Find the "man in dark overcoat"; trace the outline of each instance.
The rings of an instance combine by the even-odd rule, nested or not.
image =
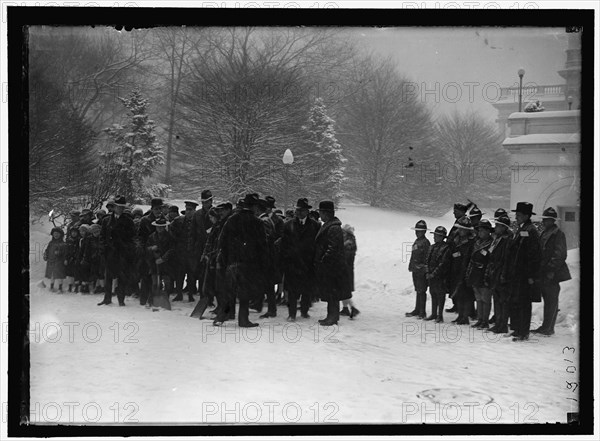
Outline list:
[[[179,263],[175,277],[176,296],[173,301],[183,300],[183,284],[187,273],[188,295],[188,299],[191,303],[195,301],[194,295],[198,273],[199,263],[203,250],[197,246],[195,224],[194,219],[198,202],[191,200],[184,201],[185,207],[185,214],[174,219],[172,225],[170,226],[171,232],[176,241],[176,258]]]
[[[138,270],[141,277],[140,304],[145,305],[151,293],[152,285],[152,278],[150,271],[154,264],[152,260],[146,252],[148,237],[157,230],[152,224],[162,216],[162,210],[163,200],[160,198],[153,198],[151,201],[151,207],[150,212],[142,217],[139,224],[137,240],[138,247],[142,250],[142,254],[138,263]]]
[[[406,317],[416,316],[421,319],[426,318],[426,309],[427,291],[428,283],[426,278],[427,266],[427,258],[430,242],[425,236],[427,229],[427,223],[423,220],[419,220],[412,229],[415,230],[416,239],[413,244],[408,269],[412,274],[413,283],[416,294],[415,306],[414,310],[405,314]]]
[[[297,201],[294,218],[285,222],[282,235],[280,250],[281,260],[285,281],[285,288],[288,292],[288,321],[296,320],[297,302],[301,296],[301,316],[307,319],[312,294],[315,288],[314,269],[315,238],[319,230],[318,224],[308,217],[310,206],[307,198],[302,198]]]
[[[198,289],[201,290],[202,288],[201,284],[204,279],[204,271],[205,267],[204,262],[200,261],[208,236],[208,231],[212,225],[209,219],[209,212],[213,205],[213,196],[211,190],[203,190],[201,193],[201,209],[194,212],[193,219],[194,238],[195,242],[195,248],[199,250],[197,258],[197,280],[199,280]],[[196,293],[195,283],[195,279],[192,286],[188,280],[189,293]]]
[[[219,254],[217,258],[218,265],[226,268],[226,279],[227,287],[233,298],[237,297],[239,301],[238,323],[239,327],[253,327],[259,325],[249,321],[249,301],[261,294],[265,284],[263,277],[268,267],[267,255],[268,251],[267,240],[263,222],[257,217],[260,200],[255,194],[247,194],[243,202],[242,210],[232,215],[223,226],[218,242]],[[219,326],[223,322],[219,320],[215,320],[214,324]]]
[[[570,280],[571,276],[566,262],[567,254],[567,246],[565,234],[556,224],[556,220],[558,220],[558,215],[556,211],[552,206],[544,210],[542,217],[542,221],[544,228],[540,238],[541,254],[541,268],[540,273],[542,296],[544,304],[544,313],[543,322],[541,326],[532,332],[538,333],[549,336],[554,334],[554,328],[558,312],[558,302],[560,290],[560,282]]]
[[[526,202],[518,202],[515,210],[514,210],[518,227],[511,245],[509,261],[511,265],[510,278],[512,285],[511,310],[510,315],[511,326],[514,330],[513,335],[513,341],[523,341],[529,338],[532,309],[532,300],[537,300],[535,280],[539,278],[541,254],[540,249],[539,234],[530,217],[534,215],[532,203]]]
[[[323,224],[316,235],[314,265],[321,299],[327,302],[327,317],[318,323],[323,326],[331,326],[337,324],[339,319],[339,301],[351,298],[351,290],[346,266],[342,226],[341,221],[335,216],[334,202],[328,200],[319,202],[319,211]]]
[[[125,197],[119,196],[114,199],[114,212],[103,219],[102,229],[100,237],[101,245],[105,258],[106,263],[105,278],[105,298],[97,305],[107,305],[112,303],[112,295],[115,290],[116,292],[120,306],[125,306],[124,300],[126,288],[129,280],[130,266],[134,256],[134,242],[135,228],[132,217],[124,212],[125,207],[127,206]]]

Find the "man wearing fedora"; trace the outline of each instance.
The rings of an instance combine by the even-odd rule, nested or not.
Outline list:
[[[497,334],[502,333],[508,333],[508,325],[511,291],[509,283],[510,280],[508,272],[509,264],[509,253],[512,237],[512,233],[510,229],[511,222],[505,212],[495,219],[494,233],[494,237],[488,250],[489,256],[489,261],[484,276],[484,285],[491,289],[494,308],[494,325],[489,331]]]
[[[139,223],[138,234],[138,244],[143,251],[143,256],[138,266],[141,279],[140,298],[140,304],[145,305],[152,289],[152,277],[150,272],[153,265],[152,261],[146,251],[147,243],[149,236],[157,230],[152,224],[162,216],[163,199],[159,198],[152,198],[150,211],[142,217]]]
[[[339,318],[339,301],[346,300],[352,297],[351,288],[347,271],[343,238],[342,223],[335,215],[334,202],[326,200],[319,203],[319,212],[323,223],[315,238],[315,246],[314,265],[321,299],[327,302],[327,317],[318,323],[323,326],[337,325]]]
[[[199,261],[203,251],[196,246],[196,241],[194,223],[194,216],[199,202],[190,199],[184,201],[185,209],[185,214],[174,219],[171,225],[171,232],[176,242],[176,250],[177,260],[179,264],[175,276],[175,282],[176,296],[172,301],[179,301],[183,300],[183,286],[184,280],[187,274],[188,295],[188,299],[191,303],[195,301],[194,295],[198,272]]]
[[[301,317],[309,318],[308,311],[310,307],[311,297],[315,289],[314,257],[315,251],[315,239],[319,230],[318,224],[308,216],[309,209],[313,207],[308,204],[308,198],[299,198],[296,205],[294,218],[285,222],[281,242],[281,257],[285,283],[285,288],[288,293],[288,320],[292,321],[296,319],[297,307],[297,300],[301,297]]]
[[[571,279],[570,272],[566,263],[567,253],[567,246],[565,234],[555,223],[559,219],[556,211],[552,206],[544,210],[542,217],[542,221],[544,228],[540,238],[541,254],[540,272],[542,296],[544,304],[544,313],[543,322],[541,326],[532,332],[544,335],[553,335],[558,311],[558,304],[560,289],[560,282],[566,281]]]
[[[107,305],[112,303],[112,293],[116,292],[120,306],[124,306],[125,290],[127,288],[129,280],[130,267],[134,257],[134,245],[135,228],[132,217],[124,212],[125,207],[127,206],[125,197],[119,196],[114,199],[114,212],[106,216],[103,221],[100,239],[101,245],[105,258],[106,267],[105,272],[105,297],[98,305]]]
[[[450,265],[450,247],[445,241],[447,234],[447,230],[442,226],[438,226],[432,234],[434,235],[434,243],[429,249],[426,260],[427,267],[425,276],[429,285],[429,289],[432,302],[432,314],[424,320],[433,320],[437,323],[443,323],[443,314],[446,294],[448,291],[448,273]]]
[[[416,316],[420,319],[426,318],[427,281],[426,277],[427,267],[427,256],[431,242],[424,236],[427,230],[427,226],[425,220],[420,220],[411,229],[415,230],[416,239],[413,244],[408,269],[412,274],[413,282],[416,294],[415,306],[414,310],[405,314],[406,317]]]
[[[268,250],[266,234],[262,221],[257,217],[260,201],[256,194],[247,194],[243,201],[243,207],[241,211],[232,215],[223,226],[218,243],[219,253],[217,257],[217,269],[222,265],[225,269],[227,290],[231,295],[234,302],[237,296],[239,302],[238,323],[239,327],[253,327],[259,325],[249,321],[249,301],[262,294],[265,284],[264,276],[268,267],[267,256]],[[228,318],[225,314],[220,313],[214,321],[214,325],[219,326]]]
[[[200,261],[208,236],[208,230],[212,227],[209,217],[209,212],[213,205],[213,196],[211,190],[203,190],[201,193],[201,209],[194,212],[193,218],[195,241],[196,241],[195,246],[198,251],[197,274],[197,280],[204,280],[204,273],[205,267],[204,262]],[[191,286],[188,280],[188,286],[191,294],[196,293],[195,280]],[[201,282],[200,281],[198,289],[202,290]]]
[[[509,261],[511,265],[510,277],[512,281],[512,291],[510,311],[511,326],[515,331],[511,334],[514,341],[523,341],[529,338],[532,307],[532,300],[535,296],[535,280],[539,278],[540,266],[540,247],[538,231],[531,221],[531,216],[535,215],[532,204],[528,202],[518,202],[514,211],[518,227],[511,245]]]

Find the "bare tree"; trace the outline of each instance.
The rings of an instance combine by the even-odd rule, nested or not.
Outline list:
[[[343,118],[339,121],[341,128],[338,135],[350,160],[349,167],[355,171],[349,183],[352,190],[373,206],[394,206],[407,201],[407,190],[411,183],[405,180],[406,173],[417,164],[422,164],[431,158],[430,141],[431,116],[426,107],[418,101],[418,97],[405,93],[408,80],[399,74],[393,62],[389,60],[379,60],[367,57],[356,64],[352,72],[353,83],[362,85],[345,99]]]

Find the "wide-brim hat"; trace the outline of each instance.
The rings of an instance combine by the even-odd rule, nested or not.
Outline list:
[[[306,209],[310,210],[312,207],[312,206],[308,204],[308,199],[306,198],[300,198],[298,200],[295,208],[300,209]]]
[[[447,237],[447,232],[446,228],[442,226],[438,226],[434,231],[430,232],[430,234],[439,235],[443,236],[444,238]]]
[[[494,219],[496,219],[502,216],[508,216],[508,214],[506,210],[502,208],[498,208],[494,213]]]
[[[116,196],[114,200],[114,205],[117,206],[127,207],[127,205],[126,200],[124,196]]]
[[[218,204],[215,208],[218,210],[228,209],[231,210],[233,209],[233,206],[231,202],[225,201],[227,202],[222,202]]]
[[[160,218],[156,220],[150,225],[157,227],[165,227],[171,224],[166,218]]]
[[[454,227],[458,228],[472,231],[474,229],[471,224],[470,218],[466,217],[468,216],[464,216],[460,218],[459,218],[455,224],[454,223]]]
[[[537,214],[531,210],[533,210],[533,206],[531,203],[527,202],[518,202],[515,210],[510,210],[513,212],[518,212],[527,215],[535,215]]]
[[[547,218],[548,219],[560,220],[556,211],[553,207],[548,207],[548,208],[544,210],[542,215],[541,218],[543,219]]]
[[[252,193],[250,194],[246,194],[246,196],[241,200],[243,206],[247,206],[259,205],[260,203],[260,199],[256,193]]]
[[[470,211],[470,212],[468,216],[471,217],[481,216],[486,213],[483,213],[479,208],[475,207]]]
[[[475,228],[477,230],[481,229],[482,228],[489,230],[487,231],[492,231],[494,228],[489,220],[483,218]]]
[[[268,204],[268,208],[270,208],[274,209],[275,207],[275,201],[276,201],[274,197],[270,196],[266,196],[265,199],[266,200]]]
[[[510,218],[509,220],[508,216],[501,216],[495,219],[495,223],[496,225],[499,224],[506,226],[508,228],[510,227],[511,223]]]
[[[455,203],[453,207],[454,209],[462,211],[466,213],[467,209],[468,211],[468,206],[464,204],[460,203]]]
[[[201,202],[204,202],[213,199],[213,196],[211,191],[209,190],[205,190],[201,192]]]
[[[185,200],[184,203],[184,205],[192,205],[197,206],[201,204],[195,200]]]
[[[412,230],[419,231],[426,231],[428,230],[426,222],[423,220],[419,220],[415,225],[415,227],[411,227]]]
[[[159,198],[152,198],[151,201],[151,208],[160,207],[163,205],[163,199]]]
[[[325,200],[323,202],[322,200],[319,204],[318,210],[321,211],[326,211],[333,212],[334,210],[334,203],[333,201]]]

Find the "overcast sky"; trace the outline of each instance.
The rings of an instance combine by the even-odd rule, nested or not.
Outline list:
[[[497,112],[489,103],[499,92],[496,83],[502,86],[519,85],[517,72],[520,67],[525,68],[524,85],[530,82],[540,85],[564,84],[564,80],[556,72],[564,67],[568,42],[564,28],[470,28],[466,27],[430,28],[422,27],[400,28],[356,28],[347,30],[367,47],[378,53],[391,56],[397,61],[399,70],[418,84],[426,82],[431,93],[423,97],[438,115],[457,109],[462,110],[473,108],[493,120],[497,117]],[[439,100],[433,91],[435,82],[439,83]],[[448,83],[457,83],[461,86],[460,90],[454,85]],[[484,88],[489,99],[484,99]],[[463,83],[478,83],[470,86]],[[469,97],[471,88],[472,104]]]

